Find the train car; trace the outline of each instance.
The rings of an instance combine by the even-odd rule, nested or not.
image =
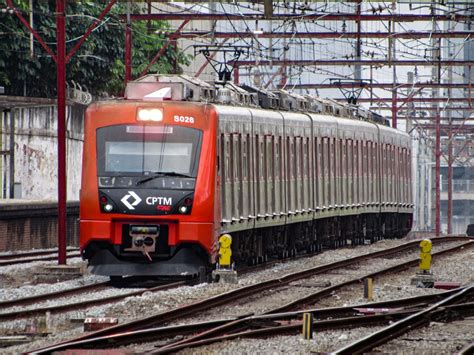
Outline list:
[[[104,101],[91,105],[86,112],[80,211],[80,244],[83,257],[87,259],[93,273],[115,277],[126,275],[196,275],[203,267],[209,270],[216,261],[219,236],[228,232],[232,237],[233,260],[238,264],[260,263],[269,258],[287,257],[300,252],[312,252],[349,243],[353,245],[383,238],[403,237],[410,229],[412,216],[410,158],[410,141],[407,135],[383,125],[350,116],[350,108],[332,107],[330,102],[321,100],[318,105],[287,93],[266,93],[260,90],[244,90],[229,84],[218,87],[188,77],[151,75],[128,84],[125,100]]]

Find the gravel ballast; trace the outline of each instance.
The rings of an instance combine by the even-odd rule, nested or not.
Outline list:
[[[388,248],[405,243],[407,240],[386,240],[370,245],[326,251],[310,258],[293,260],[285,263],[278,264],[268,269],[241,276],[237,285],[223,284],[204,284],[193,286],[185,286],[165,291],[153,292],[146,292],[141,296],[127,298],[123,301],[108,305],[92,307],[83,312],[75,312],[58,315],[52,315],[53,333],[45,338],[36,340],[27,345],[8,348],[14,353],[30,350],[83,334],[82,324],[77,325],[68,321],[70,317],[96,316],[107,316],[118,317],[120,324],[140,317],[165,311],[240,287],[281,276],[285,274],[321,265],[366,253]],[[380,278],[376,279],[374,287],[374,301],[399,297],[409,297],[406,292],[414,288],[413,295],[422,294],[431,289],[418,289],[409,286],[409,280],[399,284],[401,280]],[[326,302],[336,305],[364,303],[360,287],[333,295],[329,300],[322,301],[321,306]],[[11,299],[17,293],[25,296],[42,293],[39,289],[51,291],[50,284],[44,285],[27,285],[16,290],[0,289],[0,299]],[[87,283],[105,279],[88,275],[80,279],[63,282],[61,287],[70,288],[75,287],[82,283]],[[285,302],[295,298],[294,290],[304,293],[308,291],[308,287],[299,287],[294,285],[286,290]],[[473,274],[471,265],[471,273],[452,270],[451,276],[445,276],[449,278],[458,275],[457,281],[465,282],[467,275]],[[334,279],[346,277],[343,272],[313,279],[321,282],[327,276]],[[237,306],[228,310],[228,316],[234,316],[240,312]],[[386,259],[381,263],[384,268],[396,260]],[[272,305],[268,304],[263,307],[258,306],[254,309],[258,313]],[[360,265],[361,270],[372,270],[373,265]],[[269,303],[273,297],[270,292],[264,302]],[[419,252],[415,249],[410,255],[406,254],[411,259]],[[440,278],[448,271],[441,267]],[[206,352],[208,347],[194,349]],[[460,257],[451,258],[459,264]],[[345,339],[344,332],[340,332],[341,339]],[[4,329],[7,324],[1,323],[0,328]],[[24,270],[25,265],[16,265]],[[13,275],[10,268],[7,276]],[[4,270],[0,267],[0,277]],[[298,337],[287,337],[294,338],[299,343]],[[357,293],[361,297],[354,297]],[[217,312],[213,314],[223,315]]]

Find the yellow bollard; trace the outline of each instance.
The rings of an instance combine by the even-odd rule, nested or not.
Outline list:
[[[232,249],[231,251],[232,237],[228,234],[223,234],[219,239],[219,249],[218,253],[219,257],[219,261],[218,263],[220,268],[229,268],[231,267],[231,263]]]
[[[313,338],[313,314],[311,313],[304,313],[303,316],[303,338],[308,340]]]
[[[432,243],[429,239],[425,239],[420,242],[420,248],[421,252],[419,258],[420,256],[420,261],[419,268],[422,273],[429,273],[430,271],[431,264],[432,258],[431,253],[432,247]]]
[[[373,300],[373,279],[371,278],[368,278],[364,279],[364,298],[368,299],[369,300]]]

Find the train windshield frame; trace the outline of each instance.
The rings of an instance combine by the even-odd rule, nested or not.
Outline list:
[[[96,146],[97,152],[97,170],[98,176],[136,176],[140,177],[158,173],[179,173],[196,179],[198,171],[203,132],[198,129],[176,125],[121,124],[102,127],[98,128],[96,132],[97,142]]]

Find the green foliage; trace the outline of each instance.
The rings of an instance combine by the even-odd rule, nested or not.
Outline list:
[[[119,20],[119,15],[125,13],[125,5],[115,4],[102,22],[81,46],[71,59],[66,68],[67,82],[74,81],[87,88],[94,95],[120,95],[123,91],[125,67],[124,61],[125,53],[125,24]],[[34,56],[30,57],[30,33],[16,16],[8,13],[0,13],[0,86],[5,86],[6,93],[12,95],[23,95],[25,91],[28,96],[56,97],[56,66],[54,61],[36,40],[34,44]],[[160,49],[166,41],[164,36],[153,32],[157,30],[165,31],[169,28],[166,22],[158,21],[151,21],[151,34],[147,29],[147,21],[133,21],[132,26],[133,47],[132,52],[132,74],[135,79]],[[89,1],[68,1],[66,9],[66,31],[67,53],[72,49],[105,6]],[[56,53],[56,20],[54,16],[55,1],[34,1],[34,27],[51,49]],[[169,46],[160,60],[150,68],[149,73],[169,73],[173,72],[175,57],[178,64],[187,64],[189,59],[180,52],[175,54],[173,46]],[[14,4],[23,11],[23,16],[28,19],[28,1],[18,0]],[[138,12],[136,7],[133,11]]]

